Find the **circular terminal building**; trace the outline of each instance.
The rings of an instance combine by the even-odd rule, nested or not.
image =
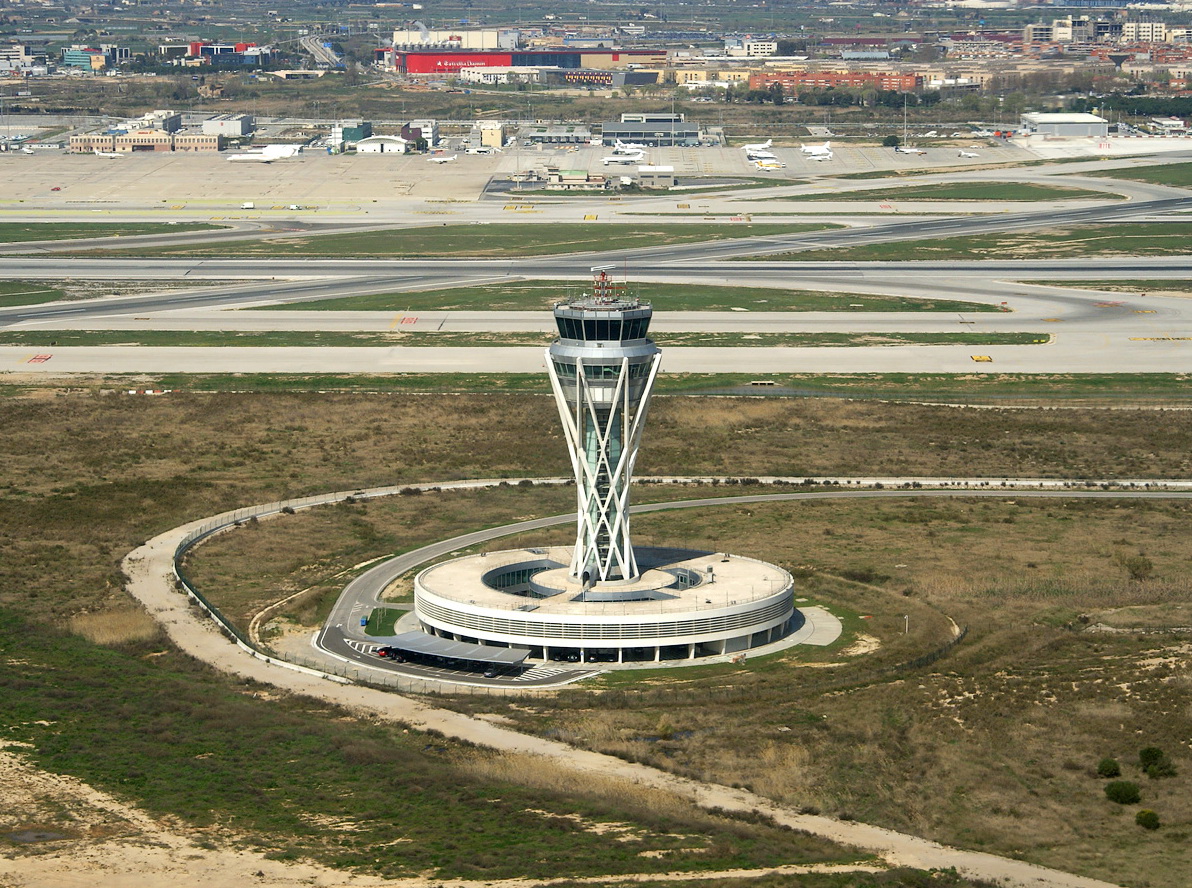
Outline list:
[[[425,569],[415,579],[415,613],[425,634],[469,644],[513,648],[528,657],[572,661],[659,661],[731,654],[780,640],[803,621],[794,607],[793,579],[784,569],[752,559],[694,551],[632,547],[629,533],[631,477],[660,360],[660,350],[648,336],[653,307],[625,295],[623,284],[609,280],[606,269],[597,268],[592,293],[555,306],[554,314],[559,336],[547,351],[547,365],[576,480],[576,538],[574,546],[499,552],[460,558]]]
[[[638,548],[635,554],[641,573],[631,581],[586,586],[569,572],[574,553],[568,546],[495,552],[456,559],[427,568],[415,580],[416,609],[424,632],[458,641],[526,649],[531,659],[591,662],[644,662],[716,656],[744,651],[782,638],[801,617],[794,609],[792,575],[778,567],[749,558],[683,550]]]

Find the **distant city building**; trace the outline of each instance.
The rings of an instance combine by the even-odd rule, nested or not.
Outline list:
[[[910,73],[866,71],[838,71],[818,70],[814,71],[777,71],[754,74],[749,78],[750,89],[766,89],[776,83],[781,84],[786,92],[793,95],[802,89],[823,89],[840,87],[902,91],[907,93],[923,88],[924,80],[920,74]]]
[[[357,143],[372,136],[374,131],[371,122],[357,120],[349,122],[340,122],[333,125],[330,134],[330,142],[333,148],[342,149],[355,147]]]
[[[107,66],[107,56],[103,51],[97,48],[79,47],[71,47],[62,51],[62,65],[67,68],[95,72],[103,71]]]
[[[394,51],[394,65],[399,74],[416,77],[452,75],[464,68],[509,67],[516,68],[613,69],[639,67],[657,68],[667,63],[667,52],[663,50],[560,49],[515,51],[446,49],[426,50],[411,49]]]

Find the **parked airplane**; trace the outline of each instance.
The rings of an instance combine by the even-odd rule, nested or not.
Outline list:
[[[908,146],[896,146],[894,149],[895,153],[918,155],[926,153],[924,149]]]
[[[768,149],[772,146],[772,139],[768,139],[765,143],[753,144],[747,144],[743,146],[743,150],[748,154],[750,152],[764,151]]]
[[[634,153],[616,154],[603,157],[601,162],[606,166],[610,164],[635,164],[643,162],[645,158],[645,153],[639,150]]]
[[[244,153],[229,155],[226,159],[233,162],[252,162],[269,163],[276,160],[295,156],[301,152],[301,145],[267,145],[258,150],[251,150]]]
[[[977,153],[960,150],[958,153],[958,157],[965,158],[978,158],[979,156]]]
[[[107,158],[123,158],[125,155],[121,153],[113,152],[105,152],[95,148],[94,153],[95,156]]]
[[[757,161],[773,161],[778,159],[776,155],[771,152],[762,150],[754,150],[746,153],[747,160],[756,162]]]
[[[785,168],[785,164],[775,159],[761,159],[753,161],[757,169],[761,171],[773,171]]]
[[[800,143],[800,150],[802,154],[810,156],[825,155],[830,156],[832,153],[830,141],[826,141],[822,146],[808,146]]]
[[[443,155],[435,155],[428,158],[429,162],[440,164],[454,162],[458,157],[457,153],[449,156]]]
[[[613,154],[629,154],[643,152],[648,146],[636,143],[625,143],[618,139],[614,143]]]
[[[834,155],[830,152],[823,154],[815,154],[808,156],[807,160],[820,162],[833,160]]]

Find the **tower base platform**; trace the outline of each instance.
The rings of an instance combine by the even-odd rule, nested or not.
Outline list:
[[[774,564],[725,553],[657,548],[635,548],[634,555],[642,573],[631,581],[602,582],[588,588],[567,573],[572,554],[568,546],[500,551],[454,559],[425,569],[415,579],[415,614],[424,633],[475,644],[525,649],[532,660],[576,662],[658,662],[722,656],[772,644],[800,627],[802,620],[794,606],[793,577]]]

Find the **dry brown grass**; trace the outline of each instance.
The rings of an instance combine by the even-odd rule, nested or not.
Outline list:
[[[160,637],[162,633],[161,625],[142,609],[130,607],[121,607],[99,612],[76,614],[69,619],[68,627],[71,632],[81,636],[96,644],[112,646],[151,641]]]

